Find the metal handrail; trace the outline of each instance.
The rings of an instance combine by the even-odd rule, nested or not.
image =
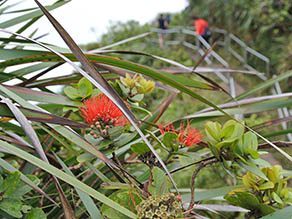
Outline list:
[[[256,71],[256,69],[249,64],[247,58],[249,54],[265,62],[267,76],[263,75],[259,75],[257,76],[263,80],[267,80],[270,73],[270,59],[253,49],[248,46],[240,39],[230,32],[229,34],[226,30],[214,28],[211,30],[216,33],[224,35],[224,40],[216,43],[225,47],[230,54],[242,63],[244,68]],[[194,50],[197,50],[202,57],[205,53],[200,47],[202,44],[206,49],[210,49],[210,45],[199,35],[194,31],[194,27],[175,27],[175,31],[168,31],[168,33],[180,33],[185,34],[192,35],[196,37],[197,41],[196,46],[190,43],[185,41],[181,42],[182,45]],[[230,92],[232,97],[236,97],[234,84],[234,80],[231,74],[227,72],[227,77],[223,74],[217,70],[216,74],[223,82],[229,84]],[[213,50],[212,50],[204,60],[210,65],[212,62],[211,56],[214,58],[225,67],[229,67],[229,64],[220,56]],[[278,109],[279,118],[286,116],[292,115],[292,112],[286,108]],[[281,94],[282,92],[279,83],[277,82],[273,90],[273,94]],[[231,45],[234,41],[243,51],[242,55],[232,48]],[[283,129],[288,128],[287,123],[283,122],[282,125]],[[292,141],[292,134],[287,134],[288,140]]]

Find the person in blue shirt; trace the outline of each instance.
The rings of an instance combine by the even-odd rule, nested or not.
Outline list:
[[[159,38],[159,42],[160,48],[163,48],[163,36],[164,30],[165,30],[168,28],[168,24],[163,14],[160,14],[158,19],[157,24],[158,28],[162,30],[159,30],[158,34]]]

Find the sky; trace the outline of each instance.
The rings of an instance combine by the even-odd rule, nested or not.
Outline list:
[[[155,19],[158,13],[170,12],[171,13],[182,11],[187,5],[187,0],[104,0],[106,1],[98,0],[73,0],[59,8],[51,11],[52,14],[68,32],[77,44],[84,44],[98,40],[102,34],[106,32],[111,22],[114,23],[118,21],[125,22],[129,20],[136,20],[142,25]],[[47,33],[50,34],[41,40],[47,42],[60,46],[66,46],[62,40],[49,22],[44,16],[38,21],[28,31],[23,33],[27,35],[32,32],[34,28],[38,28],[37,36]],[[33,0],[27,0],[16,6],[10,9],[11,10],[23,9],[37,6]],[[43,5],[48,5],[53,3],[57,0],[38,0]],[[0,22],[1,22],[10,17],[2,15],[0,18]],[[20,0],[9,0],[7,4],[11,4],[16,2],[20,2]],[[7,28],[10,30],[15,31],[18,26]]]
[[[131,20],[135,20],[142,24],[144,24],[153,21],[159,13],[173,13],[182,11],[187,5],[187,0],[71,0],[70,2],[50,12],[61,24],[77,44],[85,44],[96,41],[100,38],[102,34],[107,32],[107,29],[111,23],[119,22],[125,22]],[[23,33],[24,36],[28,36],[37,28],[37,34],[34,36],[38,36],[49,33],[49,35],[41,39],[40,42],[45,42],[62,47],[68,48],[51,24],[50,24],[45,15]],[[20,10],[22,9],[36,7],[34,0],[10,0],[5,4],[10,5],[15,3],[22,2],[14,7],[9,9],[8,11]],[[46,78],[58,75],[65,75],[72,72],[72,67],[66,63],[48,74],[45,75],[40,78]],[[0,23],[7,20],[15,17],[15,13],[11,15],[0,15]],[[50,5],[58,0],[37,0],[43,5]],[[24,23],[7,28],[7,30],[14,31],[18,30]],[[12,85],[20,81],[16,79],[8,82]],[[61,89],[60,87],[51,86],[50,89],[55,90]],[[0,33],[0,37],[4,36],[8,38],[7,34]],[[16,66],[11,68],[11,71],[19,68]],[[31,74],[26,76],[28,78],[32,76]],[[17,16],[21,15],[19,12]],[[24,12],[25,14],[29,12]]]

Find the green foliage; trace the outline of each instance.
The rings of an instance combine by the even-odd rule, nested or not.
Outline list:
[[[143,76],[139,75],[141,76],[134,75],[132,79],[129,74],[126,74],[126,77],[121,77],[120,80],[123,84],[125,86],[129,88],[130,88],[130,95],[136,95],[131,92],[131,89],[136,88],[136,92],[139,94],[144,94],[149,93],[154,90],[155,86],[155,84],[154,82],[150,80],[146,80]]]
[[[244,192],[235,192],[231,195],[225,196],[226,201],[227,200],[234,205],[240,206],[246,209],[252,210],[251,211],[250,215],[257,217],[264,216],[273,213],[275,210],[271,207],[262,203],[261,204],[256,196],[250,193]]]
[[[222,159],[233,159],[237,157],[241,158],[249,154],[254,160],[260,157],[257,151],[258,143],[256,135],[250,131],[244,133],[244,123],[240,124],[233,120],[229,120],[222,126],[217,122],[212,122],[210,121],[205,124],[205,131],[211,152],[220,160]]]
[[[291,45],[291,34],[292,28],[290,24],[292,17],[292,7],[290,1],[276,1],[272,0],[254,1],[236,0],[232,1],[222,0],[189,0],[189,6],[186,10],[186,19],[191,20],[190,17],[196,15],[205,19],[208,20],[211,26],[226,29],[236,35],[239,35],[241,39],[247,42],[249,46],[259,51],[271,59],[273,70],[274,73],[289,69],[292,65],[287,60],[283,61],[283,57],[291,57],[291,50],[289,50],[289,45]],[[261,64],[254,61],[255,66],[259,66]]]
[[[179,147],[179,142],[178,138],[179,138],[177,134],[173,132],[168,132],[164,134],[163,139],[162,141],[165,146],[169,148],[169,150],[176,151],[178,151]]]
[[[22,82],[14,86],[0,86],[1,95],[10,99],[31,122],[32,127],[36,133],[35,140],[40,140],[50,164],[42,161],[35,155],[35,149],[29,145],[25,126],[20,127],[13,118],[14,114],[2,100],[1,110],[10,113],[0,118],[0,147],[3,151],[0,166],[7,169],[0,174],[0,214],[4,217],[24,218],[28,219],[41,218],[65,218],[61,203],[68,207],[73,206],[72,211],[75,216],[81,219],[90,217],[100,211],[96,218],[105,217],[110,219],[121,218],[162,218],[193,218],[197,214],[213,218],[217,217],[212,209],[199,211],[194,207],[190,215],[183,215],[186,209],[181,205],[194,197],[195,204],[206,203],[226,204],[222,197],[231,203],[251,210],[246,217],[280,214],[292,201],[287,174],[279,165],[270,167],[269,163],[259,158],[263,151],[258,151],[258,137],[251,131],[246,131],[245,124],[253,125],[273,119],[273,114],[265,111],[282,107],[282,100],[275,100],[261,104],[244,106],[225,111],[230,112],[234,111],[257,112],[246,121],[225,120],[232,117],[227,114],[212,114],[212,122],[208,116],[194,115],[192,120],[186,122],[184,116],[195,113],[209,105],[221,112],[216,105],[226,102],[229,96],[216,90],[193,74],[177,75],[165,72],[159,68],[170,67],[171,59],[187,66],[194,66],[198,61],[194,55],[180,45],[166,46],[163,50],[145,38],[139,39],[112,47],[125,52],[107,52],[106,56],[102,55],[88,55],[84,57],[95,63],[98,70],[107,71],[102,74],[105,78],[103,82],[108,90],[114,89],[121,99],[114,97],[117,102],[126,104],[124,109],[129,109],[128,114],[136,118],[134,124],[139,128],[134,129],[116,106],[106,98],[98,107],[86,101],[100,93],[89,81],[76,73],[60,77],[39,79],[39,73],[54,72],[55,63],[63,63],[62,59],[53,54],[45,54],[41,51],[27,49],[32,43],[12,37],[0,39],[3,43],[1,51],[1,81],[13,85],[15,77]],[[172,15],[171,25],[193,25],[189,17],[194,14],[207,17],[212,27],[219,26],[238,34],[253,47],[271,56],[275,69],[289,69],[292,65],[286,61],[291,55],[291,36],[287,37],[291,28],[287,23],[291,20],[291,5],[270,0],[256,1],[199,0],[190,1],[190,5],[184,12]],[[112,24],[107,34],[103,35],[99,42],[84,46],[88,50],[100,48],[148,31],[155,24],[140,26],[137,21]],[[23,10],[27,15],[0,24],[2,28],[28,21],[19,32],[27,28],[40,17],[40,11],[32,8]],[[275,83],[276,78],[260,86],[243,93],[243,95],[252,94]],[[60,185],[64,193],[60,199],[61,188],[57,190],[51,180],[52,176],[61,178]],[[11,71],[9,67],[26,63],[30,64],[37,61],[42,63]],[[50,85],[65,85],[64,93],[58,94]],[[90,107],[89,113],[81,118],[79,106]],[[143,132],[150,144],[144,142],[135,130]],[[0,6],[0,15],[10,7],[3,7],[9,1],[4,1]],[[67,53],[66,57],[73,61],[78,61],[74,55]],[[52,114],[47,115],[45,120],[41,110],[49,110]],[[286,81],[291,73],[288,71],[280,77]],[[175,121],[162,128],[161,121]],[[52,8],[62,5],[65,1],[59,0]],[[208,79],[223,85],[207,73]],[[252,86],[255,82],[240,76]],[[169,177],[165,174],[165,170],[175,172]],[[13,48],[10,42],[19,44],[17,48]],[[166,39],[173,40],[173,35],[169,34]],[[125,124],[116,123],[118,119],[122,119]],[[39,185],[45,191],[40,191],[35,185]],[[205,131],[196,130],[204,125]],[[157,56],[169,59],[168,63]],[[155,154],[150,151],[149,145],[153,147]],[[177,193],[175,186],[180,190],[181,196]],[[152,34],[151,39],[157,39],[156,35]],[[19,174],[18,169],[27,175]],[[103,108],[108,103],[111,107]],[[121,73],[126,76],[118,78]],[[172,176],[175,183],[170,182]],[[38,75],[31,77],[30,73]]]
[[[96,94],[99,93],[97,89],[93,89],[92,84],[85,78],[81,78],[78,83],[72,86],[66,86],[64,90],[64,92],[70,99],[75,100],[84,100],[84,99]]]
[[[45,214],[41,209],[32,207],[25,202],[23,196],[32,191],[32,188],[20,180],[21,172],[13,172],[8,174],[3,179],[4,174],[0,175],[0,194],[1,192],[0,201],[0,209],[3,211],[16,218],[22,218],[25,213],[27,218],[32,219],[36,219],[38,218],[43,219],[47,218]],[[31,180],[37,185],[41,182],[36,176],[30,175],[26,176]],[[1,211],[0,210],[0,215],[3,215]]]
[[[141,198],[141,197],[138,192],[134,189],[130,189],[132,190],[120,190],[115,192],[110,195],[110,198],[114,201],[120,204],[125,207],[134,211],[135,207],[136,206],[142,201]],[[109,206],[105,205],[104,204],[101,208],[101,211],[103,215],[108,217],[108,218],[127,219],[128,217],[114,210]]]
[[[278,208],[282,208],[287,205],[292,205],[292,194],[291,189],[287,187],[287,181],[291,178],[289,177],[283,178],[283,171],[281,166],[274,166],[270,167],[266,167],[261,169],[264,174],[267,177],[264,179],[248,171],[242,178],[243,183],[245,186],[245,188],[232,191],[224,198],[233,204],[251,210],[250,214],[258,217],[267,215],[274,212]]]
[[[39,208],[34,208],[26,215],[25,219],[43,219],[47,218],[44,212]]]

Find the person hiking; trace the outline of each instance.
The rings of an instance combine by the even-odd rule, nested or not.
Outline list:
[[[163,36],[164,30],[165,30],[168,28],[168,24],[166,20],[165,19],[163,14],[160,14],[158,19],[157,24],[158,28],[162,30],[160,30],[158,31],[159,41],[160,48],[163,48]]]
[[[194,25],[197,33],[201,36],[209,43],[209,38],[211,37],[211,33],[208,22],[206,20],[199,18],[195,16],[192,17],[192,18],[194,21]]]

